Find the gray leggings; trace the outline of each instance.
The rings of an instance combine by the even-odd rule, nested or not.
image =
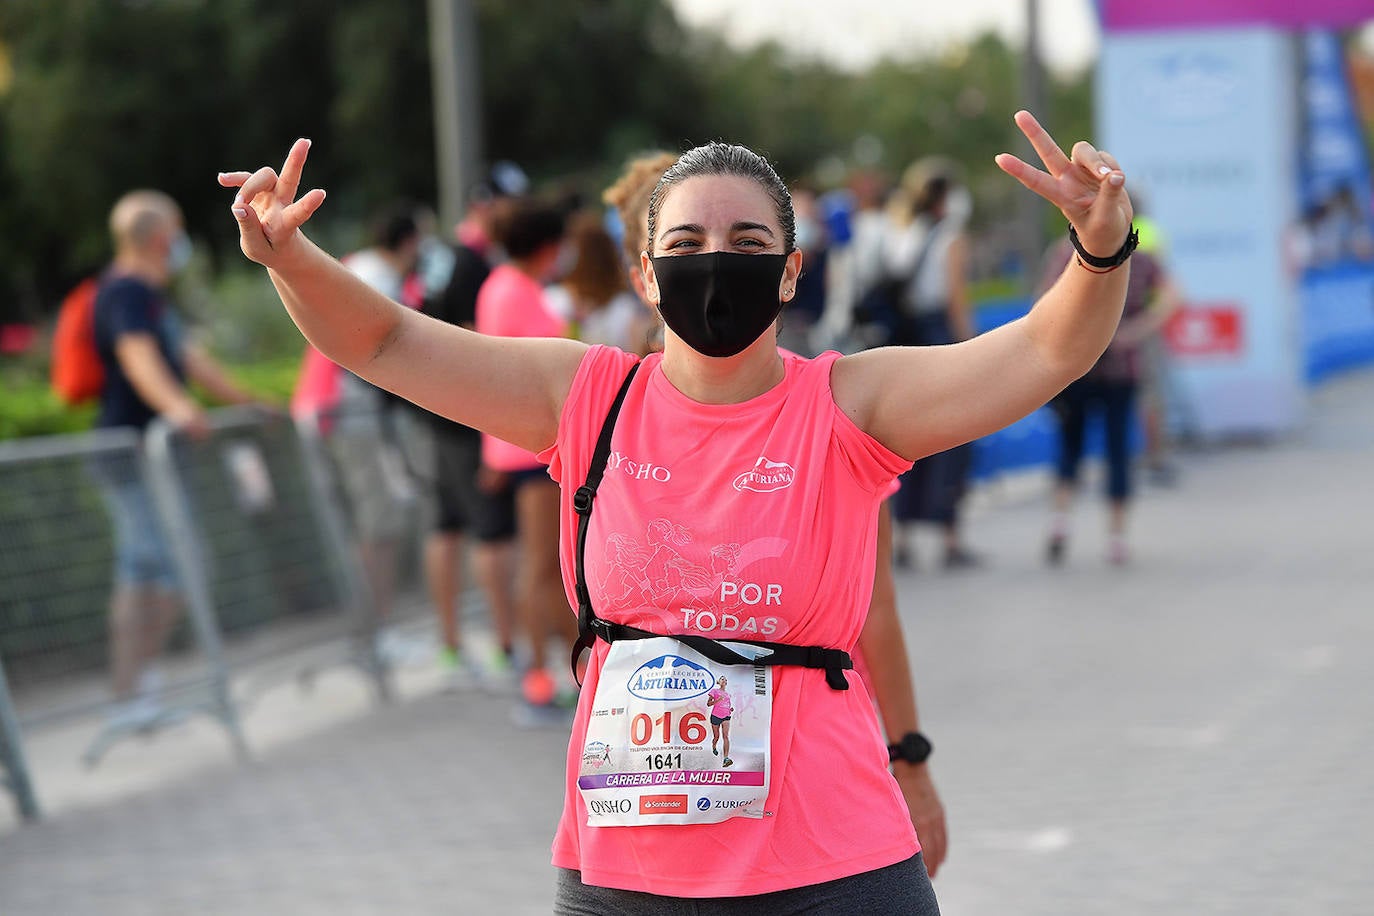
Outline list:
[[[577,870],[558,869],[554,916],[848,916],[855,913],[870,913],[888,916],[939,916],[939,908],[920,853],[908,860],[876,870],[815,885],[752,896],[713,898],[672,898],[637,892],[584,885]]]

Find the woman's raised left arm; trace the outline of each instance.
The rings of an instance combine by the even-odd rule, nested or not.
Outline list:
[[[878,348],[837,360],[831,376],[836,402],[861,428],[899,454],[914,460],[993,432],[1032,412],[1093,366],[1111,340],[1122,313],[1130,263],[1103,274],[1073,259],[1054,285],[1041,296],[1027,316],[972,339],[947,346]],[[1122,247],[1130,231],[1132,207],[1124,188],[1125,177],[1114,157],[1081,140],[1068,157],[1028,112],[1021,111],[1015,119],[1046,166],[1046,173],[1005,152],[997,157],[998,166],[1059,208],[1076,230],[1083,248],[1092,255],[1109,258]]]

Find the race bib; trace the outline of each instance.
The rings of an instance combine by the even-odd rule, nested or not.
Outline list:
[[[772,669],[767,666],[717,664],[671,637],[614,641],[599,677],[582,754],[578,785],[587,809],[589,826],[619,826],[716,823],[736,816],[763,817],[768,792],[772,689]]]

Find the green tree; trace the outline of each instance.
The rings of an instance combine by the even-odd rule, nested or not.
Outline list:
[[[489,159],[513,159],[538,176],[596,172],[602,162],[616,162],[639,149],[660,145],[680,147],[684,138],[701,128],[700,112],[704,101],[697,77],[680,54],[685,35],[664,0],[601,0],[595,3],[568,3],[563,0],[527,0],[517,6],[500,0],[477,0],[486,147]]]
[[[0,37],[8,49],[13,78],[0,95],[0,176],[7,190],[0,212],[6,258],[0,266],[0,317],[37,314],[39,302],[52,306],[78,274],[94,268],[108,256],[105,222],[109,207],[123,190],[147,185],[167,190],[183,204],[191,231],[229,251],[234,230],[213,172],[274,162],[298,135],[316,139],[309,180],[334,192],[324,220],[356,219],[393,197],[432,200],[435,181],[427,25],[424,0],[216,0],[6,0],[0,7]],[[678,53],[683,35],[663,0],[607,0],[590,5],[541,0],[518,4],[478,0],[488,156],[515,159],[537,176],[591,171],[638,148],[692,135],[703,100]]]
[[[333,4],[312,0],[286,6],[258,0],[222,0],[218,3],[11,0],[0,8],[0,31],[11,43],[14,79],[0,103],[0,168],[11,192],[0,212],[9,262],[8,284],[52,304],[79,274],[90,271],[109,256],[106,214],[119,193],[142,186],[166,190],[182,204],[190,230],[197,235],[218,227],[218,240],[228,239],[233,227],[223,218],[224,194],[213,184],[215,171],[263,161],[264,149],[284,149],[292,137],[328,127],[329,81],[302,77],[301,60],[328,59],[315,22],[325,21]]]
[[[0,319],[34,316],[55,304],[72,280],[108,257],[105,217],[118,194],[140,185],[163,188],[183,203],[191,233],[228,255],[235,235],[214,172],[276,162],[296,136],[315,138],[308,181],[332,192],[318,231],[332,234],[394,197],[432,201],[435,186],[428,33],[425,0],[3,0],[0,4],[0,43],[6,51],[0,108]],[[1017,142],[1010,116],[1019,103],[1020,54],[992,34],[938,57],[884,61],[864,73],[850,73],[791,55],[775,43],[737,52],[716,36],[685,31],[665,0],[598,0],[594,2],[476,0],[486,158],[516,160],[537,179],[568,178],[593,196],[629,154],[651,147],[674,149],[716,138],[741,141],[769,155],[789,180],[807,178],[819,161],[851,161],[856,137],[878,139],[886,168],[894,175],[919,156],[938,151],[965,163],[982,212],[999,213],[1019,191],[996,172],[991,156]],[[1085,76],[1051,84],[1054,132],[1075,139],[1088,134],[1090,87]]]
[[[161,187],[180,197],[204,178],[199,157],[187,152],[196,147],[213,149],[225,128],[215,120],[215,106],[204,103],[205,74],[222,72],[211,22],[187,4],[150,4],[137,8],[91,0],[55,4],[18,0],[0,7],[0,29],[12,45],[13,79],[1,109],[7,190],[4,222],[12,282],[32,291],[50,287],[54,279],[94,266],[105,256],[104,221],[116,188]]]

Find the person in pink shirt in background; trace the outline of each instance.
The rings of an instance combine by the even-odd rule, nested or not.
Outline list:
[[[534,453],[495,436],[483,434],[481,484],[490,492],[509,489],[514,491],[519,549],[516,575],[518,616],[528,640],[529,663],[522,679],[521,720],[530,724],[567,718],[557,707],[571,705],[568,689],[560,696],[554,676],[547,669],[547,641],[557,631],[570,643],[577,637],[562,590],[558,561],[559,489]],[[494,233],[508,260],[495,267],[477,294],[475,330],[481,334],[507,338],[557,338],[567,336],[567,323],[549,310],[543,288],[556,274],[565,233],[565,217],[561,211],[531,198],[516,202],[495,221]]]
[[[886,347],[849,356],[785,357],[776,346],[776,317],[794,293],[802,265],[787,188],[764,159],[742,147],[715,143],[687,151],[661,179],[650,204],[648,249],[640,255],[646,290],[666,322],[664,352],[644,358],[571,340],[495,338],[437,322],[373,292],[299,231],[325,198],[319,188],[296,197],[310,142],[296,142],[283,169],[221,174],[220,184],[240,189],[231,207],[245,255],[266,267],[294,321],[322,352],[370,380],[440,414],[546,456],[564,491],[561,555],[565,588],[594,610],[599,623],[569,748],[564,811],[554,845],[555,913],[668,914],[692,910],[727,916],[786,912],[828,916],[857,912],[933,916],[940,911],[863,681],[848,672],[872,593],[880,504],[893,480],[915,460],[991,433],[1036,410],[1098,360],[1120,319],[1135,236],[1124,176],[1114,158],[1080,141],[1068,156],[1026,111],[1015,117],[1047,171],[1002,153],[1002,170],[1059,207],[1076,231],[1079,255],[1025,317],[971,340],[942,347]],[[670,724],[671,704],[709,691],[713,663],[752,672],[750,717],[735,703],[735,769],[702,771],[704,729],[686,716]],[[680,527],[678,576],[616,609],[601,586],[614,563],[639,563],[634,550],[607,550],[612,538],[642,541],[659,518]],[[732,556],[715,591],[692,595],[690,580],[709,574],[713,555]],[[620,728],[649,753],[583,739]],[[726,639],[757,644],[743,665],[719,651]],[[649,714],[617,716],[617,699],[633,709],[660,702],[662,732]],[[728,791],[746,795],[726,811],[711,795]],[[602,478],[602,440],[620,458]],[[868,657],[871,668],[894,663],[885,653]],[[594,515],[584,488],[597,483]],[[608,745],[615,767],[599,769]],[[643,652],[657,653],[628,673]]]

